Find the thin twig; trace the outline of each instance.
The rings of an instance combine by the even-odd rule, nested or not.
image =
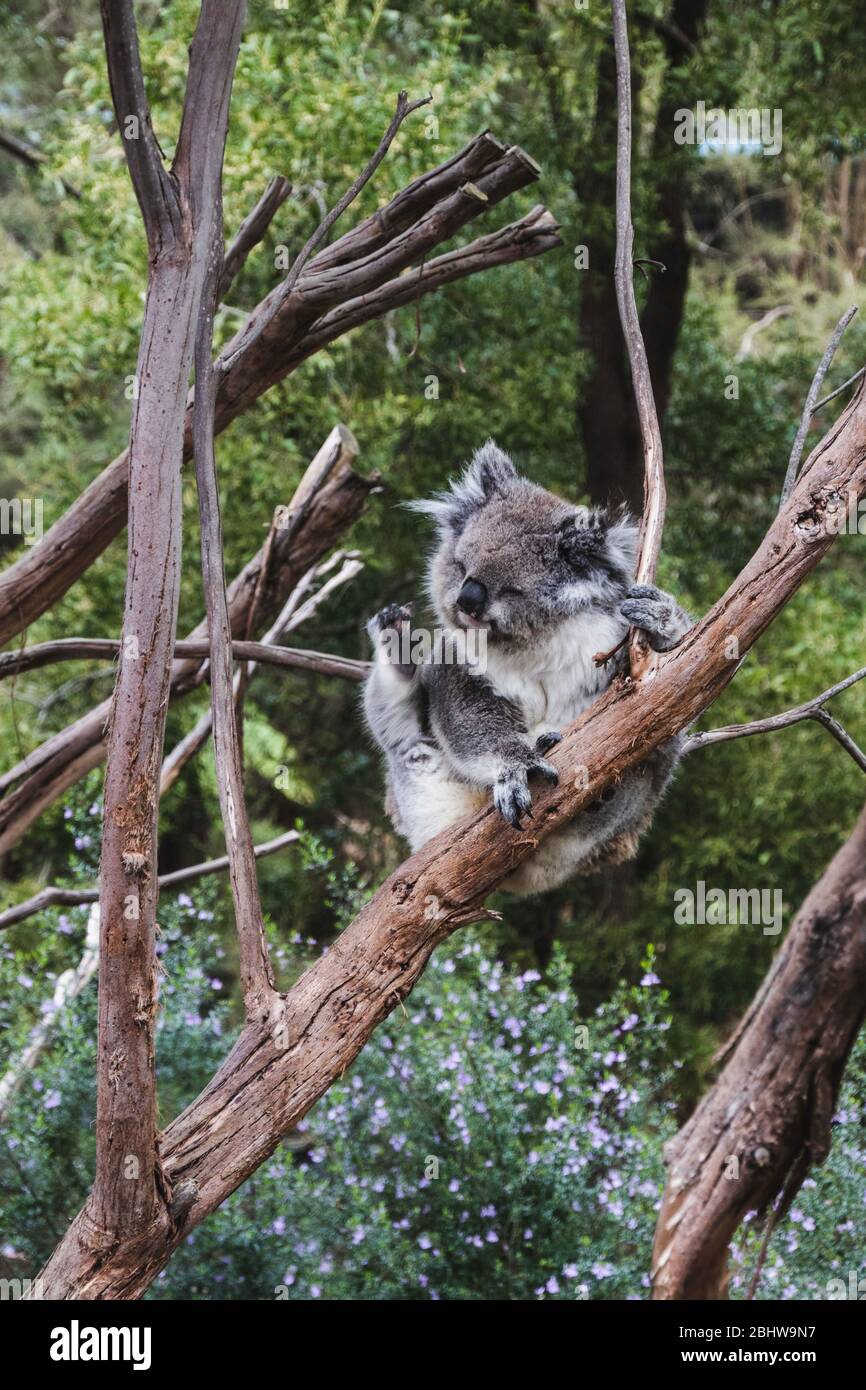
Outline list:
[[[812,413],[815,414],[831,401],[860,379],[866,372],[866,366],[856,372],[841,385],[818,402],[815,406]]]
[[[711,745],[744,737],[773,732],[810,719],[820,723],[846,750],[862,770],[866,773],[866,756],[842,726],[824,707],[826,702],[866,677],[866,666],[857,671],[802,705],[769,717],[744,724],[727,726],[691,735],[686,739],[683,752],[687,754]]]
[[[233,241],[225,252],[218,289],[218,301],[222,300],[242,268],[253,248],[262,240],[276,213],[291,193],[292,185],[284,176],[276,176],[269,183],[261,198],[242,223]]]
[[[779,508],[785,505],[789,498],[796,482],[801,458],[807,434],[816,408],[821,387],[844,332],[859,309],[856,304],[848,310],[839,321],[832,335],[814,376],[807,396],[798,430],[793,444],[779,501]]]
[[[29,898],[0,913],[0,930],[9,927],[53,906],[78,906],[98,901],[99,887],[76,889],[59,886],[50,886]],[[158,882],[160,890],[173,888],[190,881],[229,868],[229,859],[226,855],[214,859],[187,866],[160,876]],[[255,858],[265,857],[298,840],[300,832],[292,830],[254,847]]]
[[[233,641],[230,647],[235,660],[254,660],[267,664],[294,668],[348,679],[363,680],[370,663],[309,650],[271,645],[254,641]],[[122,645],[118,639],[94,639],[71,637],[40,644],[17,651],[0,653],[0,680],[19,672],[38,668],[56,662],[95,658],[114,659]],[[203,658],[209,655],[209,645],[206,639],[188,639],[175,642],[174,653],[175,658]]]
[[[375,152],[368,163],[339,201],[327,214],[299,253],[280,289],[280,300],[287,298],[293,289],[308,259],[324,239],[328,231],[363,189],[383,160],[404,119],[414,111],[432,101],[432,93],[410,102],[404,89],[399,93],[395,113]]]
[[[644,508],[639,536],[635,579],[637,583],[652,583],[660,549],[666,506],[662,443],[646,350],[640,327],[634,291],[632,263],[634,234],[631,218],[631,183],[632,109],[630,64],[625,0],[612,0],[617,79],[616,255],[614,274],[619,314],[631,369],[644,453]],[[652,653],[644,637],[634,630],[630,645],[632,674],[636,679],[651,661]]]

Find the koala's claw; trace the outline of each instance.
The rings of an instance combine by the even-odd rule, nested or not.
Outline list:
[[[502,816],[516,829],[521,829],[521,816],[532,820],[532,799],[528,784],[528,776],[537,773],[549,784],[558,785],[559,775],[555,767],[541,757],[535,756],[526,765],[508,769],[497,778],[493,788],[493,801]],[[556,741],[561,740],[561,735],[556,735]]]
[[[403,605],[393,603],[385,606],[367,622],[367,631],[377,655],[377,660],[384,661],[395,671],[405,678],[410,679],[416,675],[417,667],[412,660],[405,661],[400,658],[407,654],[402,639],[404,632],[411,637],[411,621],[415,605],[411,602]]]
[[[550,763],[541,757],[536,757],[530,763],[527,770],[529,774],[537,773],[542,777],[544,781],[551,785],[558,785],[559,781],[559,775],[557,769]]]
[[[493,787],[493,803],[502,816],[516,830],[521,829],[521,815],[531,819],[532,801],[528,786],[526,768],[514,768],[508,770],[499,777]]]
[[[552,730],[540,735],[536,740],[535,745],[535,752],[542,756],[562,741],[563,736],[559,731]]]

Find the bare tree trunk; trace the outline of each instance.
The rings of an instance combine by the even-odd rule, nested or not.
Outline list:
[[[220,208],[221,173],[231,87],[245,9],[242,0],[204,0],[192,45],[184,111],[173,170],[167,174],[153,133],[141,73],[131,0],[116,4],[103,0],[102,13],[113,99],[134,186],[143,214],[149,247],[149,281],[137,371],[129,450],[129,552],[121,656],[112,704],[105,785],[100,904],[101,925],[97,1083],[96,1172],[86,1217],[97,1243],[117,1241],[167,1221],[156,1143],[156,1099],[154,1055],[157,824],[159,777],[177,623],[181,546],[181,468],[185,411],[195,335]]]
[[[866,1015],[866,808],[850,836],[803,903],[762,986],[726,1052],[730,1054],[724,1070],[665,1153],[670,1173],[655,1236],[653,1298],[660,1300],[713,1300],[727,1296],[729,1244],[747,1210],[764,1210],[782,1193],[781,1217],[812,1166],[824,1161],[830,1147],[830,1125],[847,1057]]]

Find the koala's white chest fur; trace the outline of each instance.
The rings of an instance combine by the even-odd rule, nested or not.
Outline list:
[[[488,644],[486,676],[498,692],[512,700],[521,707],[531,739],[546,731],[562,729],[586,709],[609,684],[611,669],[595,665],[594,654],[614,648],[626,633],[627,625],[619,616],[588,611],[565,620],[529,651],[506,652],[492,643]]]

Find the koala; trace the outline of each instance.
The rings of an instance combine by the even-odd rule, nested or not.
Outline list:
[[[401,659],[414,649],[412,605],[389,605],[367,624],[375,655],[364,693],[365,720],[387,763],[387,811],[413,851],[454,822],[492,802],[505,820],[518,829],[531,820],[533,779],[556,783],[559,774],[545,756],[561,739],[561,729],[579,716],[608,686],[627,660],[623,648],[602,665],[593,658],[618,647],[632,624],[641,629],[657,652],[673,648],[692,623],[674,598],[653,586],[633,584],[638,527],[631,517],[573,505],[519,475],[511,458],[489,440],[449,490],[408,506],[435,519],[438,537],[427,571],[429,594],[438,624],[436,642],[422,662]],[[564,827],[549,835],[502,885],[511,892],[530,894],[553,889],[573,875],[631,858],[681,755],[682,738],[667,742]],[[483,630],[487,660],[467,660],[466,634]],[[395,658],[396,634],[409,637]]]

